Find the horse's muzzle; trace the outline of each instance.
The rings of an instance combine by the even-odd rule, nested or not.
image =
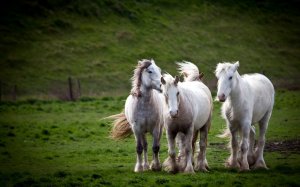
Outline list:
[[[226,99],[225,94],[221,94],[223,95],[219,95],[218,98],[220,102],[225,102]]]

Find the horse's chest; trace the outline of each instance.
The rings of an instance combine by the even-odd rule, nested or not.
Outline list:
[[[150,105],[141,105],[137,107],[136,106],[135,115],[135,120],[137,123],[146,125],[148,124],[152,124],[157,121],[158,117],[158,111],[154,106]]]

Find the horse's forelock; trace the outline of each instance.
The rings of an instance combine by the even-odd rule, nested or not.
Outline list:
[[[222,74],[228,71],[230,68],[231,67],[234,65],[230,63],[218,63],[217,68],[216,66],[215,74],[218,79],[221,75]]]

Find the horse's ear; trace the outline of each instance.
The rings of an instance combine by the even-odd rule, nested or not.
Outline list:
[[[202,80],[202,79],[204,76],[205,75],[201,72],[199,76],[199,79]]]
[[[166,82],[162,76],[161,78],[161,82],[164,86],[166,83]]]
[[[181,73],[185,76],[183,77],[188,77],[188,74],[185,72]]]
[[[152,57],[150,61],[152,61],[150,62],[155,64],[155,62]]]
[[[234,63],[233,67],[234,69],[233,68],[234,72],[238,69],[239,65],[239,61],[236,61],[238,62]]]
[[[177,85],[179,81],[179,77],[176,75],[175,78],[174,83],[177,87]]]

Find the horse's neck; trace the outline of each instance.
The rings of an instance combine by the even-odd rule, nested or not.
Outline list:
[[[233,106],[237,106],[240,105],[245,98],[244,95],[243,85],[244,83],[241,77],[238,72],[236,72],[236,76],[234,82],[235,80],[234,86],[232,88],[230,95],[230,99]]]
[[[150,103],[153,96],[153,92],[152,89],[148,88],[144,86],[141,86],[140,91],[141,89],[141,96],[140,98],[142,102],[143,100],[143,103]]]
[[[188,98],[186,94],[184,89],[182,89],[179,85],[179,92],[180,90],[179,98],[180,102],[179,103],[178,109],[179,111],[177,112],[181,113],[186,111],[188,107],[189,109],[190,107],[190,103],[187,101],[191,98]]]

